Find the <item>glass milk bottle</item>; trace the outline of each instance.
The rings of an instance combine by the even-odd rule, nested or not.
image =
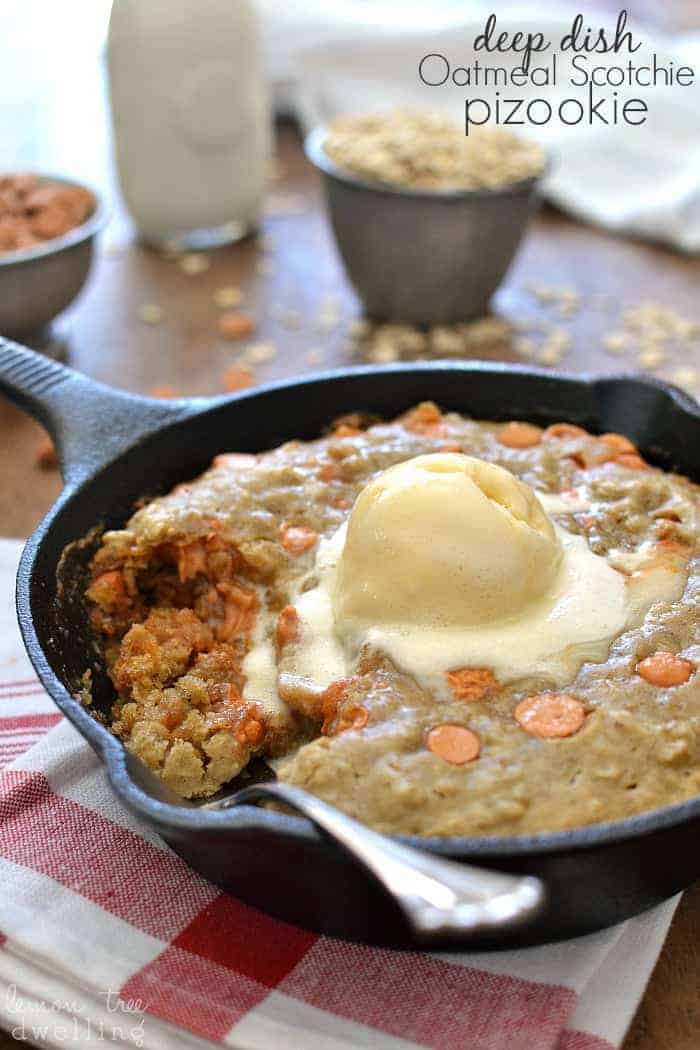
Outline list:
[[[124,199],[144,239],[156,244],[195,249],[238,240],[254,227],[260,210],[269,162],[271,140],[269,110],[264,84],[257,20],[250,0],[114,0],[110,21],[107,52],[110,96],[118,174]]]

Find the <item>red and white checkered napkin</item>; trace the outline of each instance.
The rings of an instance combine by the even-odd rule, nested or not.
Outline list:
[[[675,900],[610,930],[563,944],[517,951],[457,955],[392,952],[332,940],[279,922],[229,897],[197,875],[117,803],[91,750],[60,716],[40,686],[24,654],[15,624],[12,595],[20,543],[0,540],[0,986],[0,1026],[33,1043],[59,1047],[81,1046],[92,1039],[163,1049],[221,1043],[250,1050],[338,1050],[350,1047],[393,1048],[426,1047],[488,1050],[602,1050],[620,1043],[661,947],[676,905]]]

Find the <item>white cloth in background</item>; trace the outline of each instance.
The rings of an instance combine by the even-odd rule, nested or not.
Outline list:
[[[472,43],[493,7],[449,1],[438,5],[390,2],[359,2],[314,0],[280,5],[274,0],[259,0],[264,16],[268,60],[279,106],[293,109],[307,129],[342,112],[374,111],[406,104],[443,111],[462,121],[465,96],[494,100],[494,88],[429,87],[421,83],[417,71],[421,57],[436,52],[445,55],[453,66],[470,66],[476,57],[490,65],[517,66],[520,61],[510,53],[499,55],[473,52]],[[567,127],[558,122],[541,129],[529,127],[525,130],[552,151],[555,163],[544,188],[550,200],[581,219],[623,233],[665,242],[684,252],[700,252],[700,81],[691,87],[597,88],[597,93],[645,100],[650,108],[647,124],[635,127],[622,124]],[[630,22],[636,38],[645,42],[635,56],[595,55],[595,64],[645,64],[655,50],[660,64],[693,65],[700,78],[700,36],[661,37]],[[497,8],[499,29],[541,32],[557,43],[569,29],[576,10],[552,4],[538,16],[531,3],[526,10]],[[557,88],[501,89],[502,97],[545,97],[554,105],[563,98],[575,97],[585,102],[586,90],[568,85],[568,56],[560,54]],[[587,13],[587,23],[604,24],[604,15],[596,11]]]

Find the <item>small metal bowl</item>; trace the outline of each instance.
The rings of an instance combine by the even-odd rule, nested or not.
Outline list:
[[[40,183],[49,182],[84,188],[91,194],[95,202],[92,213],[86,221],[60,236],[43,242],[31,248],[0,253],[0,334],[12,336],[38,332],[73,301],[84,285],[92,262],[94,237],[106,221],[106,212],[100,200],[93,190],[74,181],[51,176],[41,176]]]
[[[326,127],[318,127],[305,140],[306,156],[322,173],[332,228],[349,278],[370,317],[420,325],[458,322],[482,316],[514,257],[528,223],[539,205],[538,190],[542,174],[495,190],[421,190],[368,181],[336,165],[324,150]]]

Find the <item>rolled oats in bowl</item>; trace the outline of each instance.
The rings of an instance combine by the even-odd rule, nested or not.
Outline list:
[[[536,144],[501,128],[487,126],[472,129],[468,137],[457,122],[436,114],[409,109],[397,109],[388,113],[340,116],[330,124],[324,142],[324,151],[337,166],[369,180],[402,187],[424,190],[469,190],[498,189],[541,175],[545,166],[545,152]]]

